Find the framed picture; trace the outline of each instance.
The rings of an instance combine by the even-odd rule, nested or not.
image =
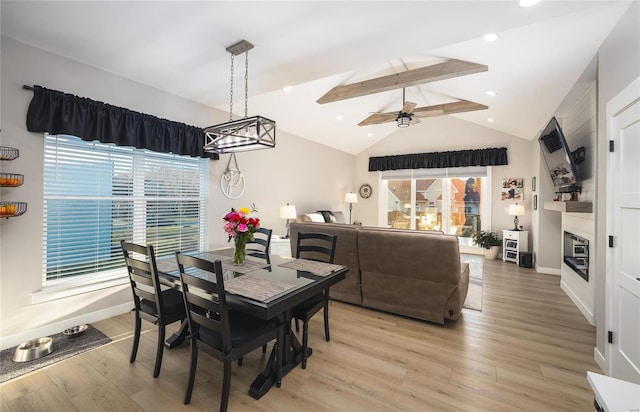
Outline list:
[[[532,192],[535,192],[536,190],[536,177],[534,177],[536,176],[532,177]]]
[[[503,180],[501,194],[501,199],[504,201],[524,201],[524,195],[523,178],[507,178]]]
[[[538,208],[538,198],[537,194],[533,196],[533,210],[537,210]]]

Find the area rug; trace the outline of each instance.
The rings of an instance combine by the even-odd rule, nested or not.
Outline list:
[[[10,380],[49,365],[95,348],[110,342],[111,339],[95,328],[89,325],[88,329],[77,336],[72,338],[66,336],[62,333],[51,335],[53,351],[48,355],[36,360],[25,362],[14,362],[13,359],[15,352],[17,346],[12,348],[7,349],[0,351],[0,383]]]
[[[469,263],[470,270],[469,279],[469,286],[467,296],[463,306],[465,308],[480,311],[482,311],[483,285],[483,262],[479,260],[470,260]]]

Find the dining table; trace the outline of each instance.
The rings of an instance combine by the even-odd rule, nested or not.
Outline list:
[[[276,319],[284,325],[284,340],[280,346],[282,350],[282,373],[283,377],[302,362],[302,346],[291,328],[293,308],[344,279],[349,269],[346,266],[269,254],[265,259],[248,254],[244,265],[234,265],[232,260],[233,248],[225,248],[204,252],[187,254],[211,261],[220,260],[222,264],[227,306],[232,310],[237,310],[265,320]],[[249,390],[249,395],[256,399],[262,398],[277,381],[276,368],[276,344],[274,346],[265,367],[252,383]],[[156,262],[161,282],[165,285],[180,289],[179,275],[176,258],[158,258]],[[186,321],[181,324],[180,329],[165,341],[165,347],[172,349],[181,344],[188,336],[188,325]],[[194,276],[203,276],[215,282],[215,278],[210,279],[210,274],[203,272],[193,272]],[[313,348],[307,348],[307,357],[311,356]]]

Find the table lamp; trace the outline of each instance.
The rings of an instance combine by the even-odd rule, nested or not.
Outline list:
[[[288,239],[290,236],[290,224],[289,219],[295,219],[296,217],[296,212],[295,205],[290,205],[288,202],[287,204],[280,207],[280,218],[285,219],[287,219],[286,224],[286,236],[283,238]]]
[[[525,213],[524,205],[520,205],[516,203],[510,205],[508,211],[508,215],[513,216],[514,216],[514,231],[521,231],[518,227],[519,221],[518,216],[523,216]]]
[[[353,192],[350,192],[346,193],[344,198],[344,202],[349,203],[349,224],[351,224],[351,218],[353,203],[357,203],[358,199],[357,198],[357,194]]]

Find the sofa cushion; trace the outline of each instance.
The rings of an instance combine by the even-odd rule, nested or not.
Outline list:
[[[325,222],[323,215],[319,213],[309,213],[305,215],[309,218],[309,219],[312,222],[323,223]]]

